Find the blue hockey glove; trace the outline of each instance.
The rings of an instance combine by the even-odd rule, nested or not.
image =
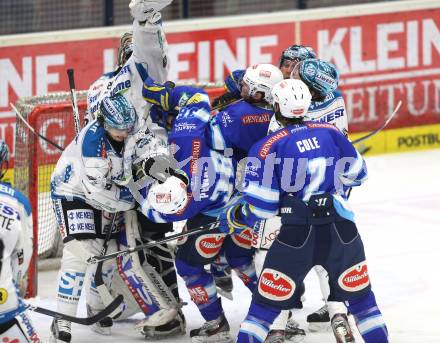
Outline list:
[[[244,216],[242,212],[242,208],[241,204],[233,206],[226,209],[219,217],[220,225],[219,230],[223,233],[230,234],[235,233],[239,233],[247,228],[243,221]]]
[[[234,71],[233,71],[226,77],[225,82],[225,87],[228,92],[238,99],[241,97],[241,81],[244,75],[246,70],[236,70]]]

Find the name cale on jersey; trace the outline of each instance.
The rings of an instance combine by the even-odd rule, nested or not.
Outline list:
[[[302,152],[313,150],[319,148],[320,148],[319,142],[318,141],[316,137],[311,137],[313,138],[306,139],[299,141],[296,142],[296,144],[298,148],[299,151]]]

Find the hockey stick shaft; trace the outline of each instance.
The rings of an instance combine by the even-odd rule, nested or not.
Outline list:
[[[147,249],[171,241],[188,236],[209,231],[213,230],[219,227],[220,222],[216,221],[217,222],[210,223],[188,231],[183,232],[173,235],[166,237],[163,239],[139,245],[135,247],[131,247],[125,250],[101,256],[94,256],[90,258],[87,262],[91,264],[107,260],[121,256],[129,254],[142,250]]]
[[[76,135],[80,132],[81,128],[80,123],[79,113],[77,100],[75,88],[74,71],[74,69],[68,69],[67,72],[69,83],[71,99],[72,104],[74,123]]]
[[[364,141],[375,135],[386,127],[389,123],[395,116],[400,108],[402,103],[402,101],[399,101],[394,110],[389,116],[387,120],[378,128],[369,133],[368,134],[353,141],[352,140],[352,144],[356,144]]]
[[[107,307],[95,315],[88,317],[83,318],[71,316],[54,311],[44,308],[37,306],[28,305],[28,309],[54,318],[84,325],[91,325],[95,323],[100,321],[106,317],[107,317],[122,303],[123,299],[123,295],[118,295]]]
[[[15,106],[11,103],[10,104],[10,105],[16,114],[17,116],[23,123],[32,133],[51,145],[61,151],[64,151],[64,148],[55,143],[37,132],[35,130],[26,120],[21,114]]]

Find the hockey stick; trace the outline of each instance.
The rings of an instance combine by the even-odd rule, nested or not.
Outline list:
[[[103,261],[98,262],[95,274],[94,280],[95,286],[105,306],[108,306],[114,299],[107,288],[103,280],[102,271]],[[112,233],[117,213],[112,213],[112,218],[111,222],[110,227],[105,238],[101,252],[101,256],[104,256],[106,253],[108,248],[108,244]],[[114,319],[118,318],[122,314],[123,310],[117,309],[109,315]]]
[[[77,99],[75,89],[74,73],[74,69],[67,69],[67,73],[69,82],[70,92],[72,105],[75,131],[77,135],[81,130],[79,114]]]
[[[188,236],[213,230],[219,227],[221,222],[216,221],[215,222],[200,226],[200,227],[173,235],[164,238],[160,240],[154,241],[136,246],[137,247],[131,247],[125,250],[101,256],[95,256],[91,257],[86,261],[90,264],[92,264],[133,253],[142,250],[150,248],[167,242]]]
[[[17,116],[23,123],[33,134],[37,136],[41,139],[48,143],[56,148],[61,151],[64,151],[64,148],[53,142],[39,133],[35,131],[35,130],[26,120],[21,114],[15,106],[11,103],[10,104],[10,105],[16,114]]]
[[[88,317],[83,318],[71,316],[54,311],[44,308],[38,306],[28,305],[27,309],[49,316],[56,318],[56,319],[65,320],[83,325],[91,325],[95,323],[100,321],[106,317],[107,317],[122,303],[123,299],[123,295],[118,295],[107,307],[95,315]]]
[[[352,144],[356,144],[368,139],[369,138],[375,135],[386,127],[389,123],[394,117],[397,113],[401,106],[402,102],[403,101],[399,101],[394,110],[389,116],[387,120],[378,128],[369,133],[368,134],[353,141],[352,140]]]

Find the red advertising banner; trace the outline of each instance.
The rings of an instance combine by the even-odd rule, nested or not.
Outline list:
[[[247,26],[231,17],[230,23],[223,21],[214,28],[188,30],[168,33],[170,70],[169,79],[179,81],[220,81],[232,70],[258,63],[278,63],[280,52],[298,40],[313,47],[321,58],[335,63],[341,73],[341,87],[346,103],[351,132],[368,131],[380,126],[387,114],[392,112],[399,99],[404,102],[397,118],[393,120],[390,127],[410,126],[440,122],[440,8],[426,10],[414,10],[395,13],[361,14],[356,16],[335,18],[335,10],[322,13],[322,18],[306,20],[299,15],[294,17],[299,21],[268,23],[272,16],[255,25],[255,20]],[[93,38],[95,39],[4,47],[0,47],[0,137],[5,138],[13,153],[15,117],[8,104],[20,97],[45,94],[56,91],[65,91],[69,88],[65,69],[75,67],[77,89],[85,89],[101,74],[112,69],[116,61],[117,38]]]
[[[387,114],[391,113],[399,100],[403,103],[398,115],[390,124],[390,128],[440,123],[440,9],[383,14],[368,15],[344,18],[305,21],[301,23],[302,43],[313,46],[321,59],[329,60],[336,65],[341,73],[341,85],[350,119],[350,132],[368,131],[380,126]]]

